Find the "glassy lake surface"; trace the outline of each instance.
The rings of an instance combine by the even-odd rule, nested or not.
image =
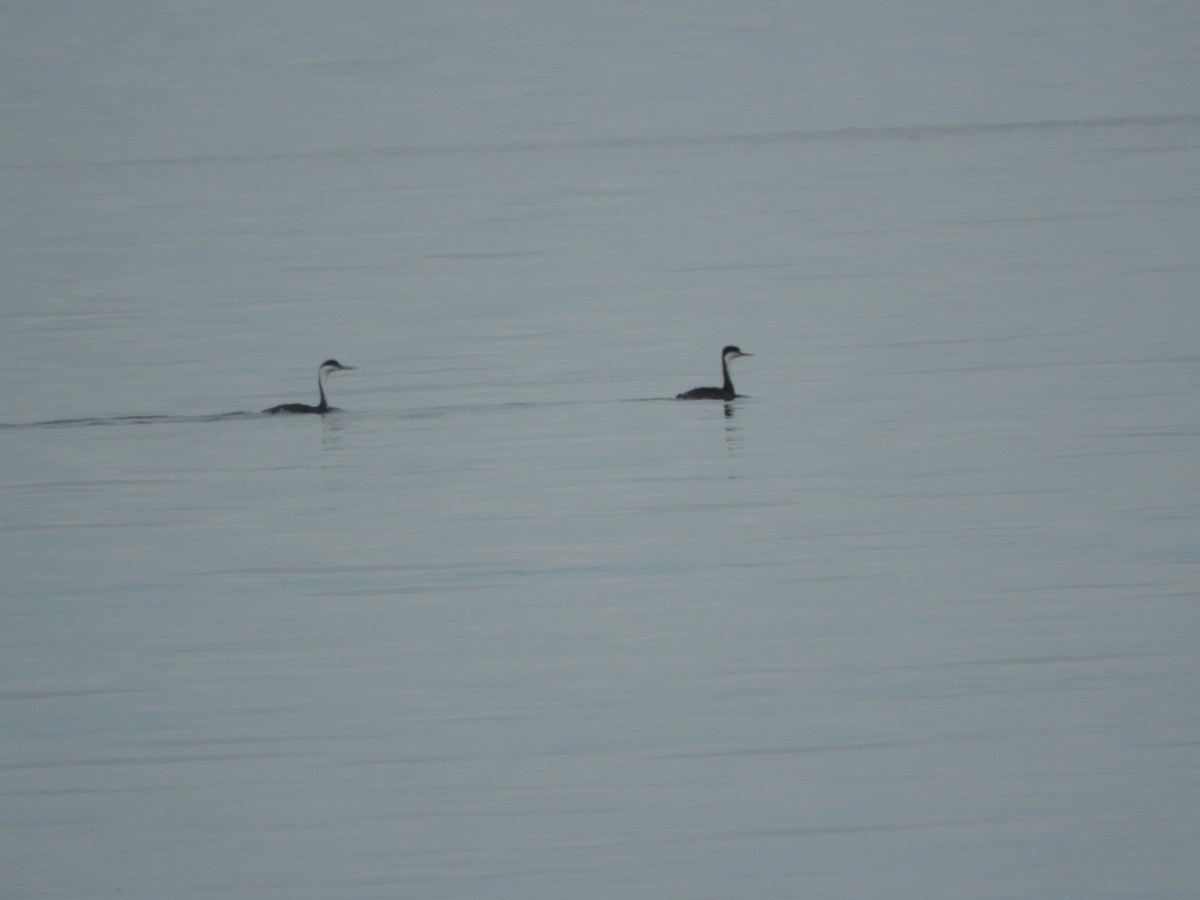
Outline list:
[[[0,405],[0,896],[7,898],[1193,897],[1199,880],[1200,390],[1200,13],[1193,4],[1056,3],[971,11],[960,4],[602,4],[587,12],[550,4],[116,4],[21,4],[0,12],[4,301],[0,319],[6,390]],[[316,366],[330,356],[359,369],[330,379],[332,416],[263,416],[267,405],[316,401]],[[755,355],[734,363],[735,402],[674,402],[675,392],[720,381],[719,349],[730,342]]]

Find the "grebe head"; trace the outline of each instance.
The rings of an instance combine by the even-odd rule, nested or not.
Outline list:
[[[728,361],[739,357],[748,356],[753,356],[753,354],[742,352],[737,346],[729,345],[724,348],[722,352],[723,360]]]
[[[343,365],[332,359],[330,359],[321,364],[319,371],[322,377],[332,372],[344,370],[352,370],[357,367]]]

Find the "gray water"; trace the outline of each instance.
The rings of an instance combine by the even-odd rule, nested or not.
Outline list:
[[[0,13],[2,262],[0,448],[0,895],[6,898],[1194,897],[1197,880],[1200,639],[1200,301],[1200,11],[1188,3],[1033,4],[558,4],[12,3]],[[256,412],[281,401],[316,402],[316,366],[329,356],[359,368],[330,379],[335,415],[279,417]],[[738,401],[676,403],[674,393],[717,381],[722,344],[755,354],[734,364]]]

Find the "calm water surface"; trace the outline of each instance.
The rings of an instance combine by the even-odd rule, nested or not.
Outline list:
[[[42,6],[4,13],[3,270],[0,506],[0,897],[514,897],[1193,897],[1195,888],[1200,607],[1199,113],[1193,9],[1165,3],[1131,25],[1124,7],[1071,3],[1022,15],[912,2],[880,22],[858,10],[615,5],[591,13],[453,2],[423,9],[254,3],[213,9],[122,2],[105,18]],[[733,364],[741,398],[729,404],[669,401],[679,390],[720,381],[718,350],[730,341],[756,355]],[[329,356],[359,368],[330,379],[333,416],[278,417],[256,412],[281,401],[316,402],[316,366]]]

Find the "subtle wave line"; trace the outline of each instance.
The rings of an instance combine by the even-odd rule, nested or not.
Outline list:
[[[1100,130],[1133,128],[1192,127],[1200,125],[1200,113],[1180,113],[1065,119],[947,124],[943,125],[856,126],[828,129],[797,129],[772,132],[666,136],[636,135],[621,137],[602,137],[561,141],[537,140],[490,143],[484,142],[391,145],[311,151],[283,151],[253,154],[193,155],[93,161],[69,160],[14,163],[0,167],[12,170],[46,170],[81,167],[190,166],[220,163],[299,162],[338,159],[412,157],[447,155],[498,155],[520,153],[602,150],[661,149],[878,141],[909,141],[960,138],[967,139],[999,134],[1048,133],[1072,130]]]
[[[54,428],[135,425],[197,423],[229,420],[241,418],[260,417],[262,413],[242,412],[230,412],[228,413],[201,415],[134,415],[103,417],[90,417],[50,420],[27,423],[0,423],[0,429]]]

